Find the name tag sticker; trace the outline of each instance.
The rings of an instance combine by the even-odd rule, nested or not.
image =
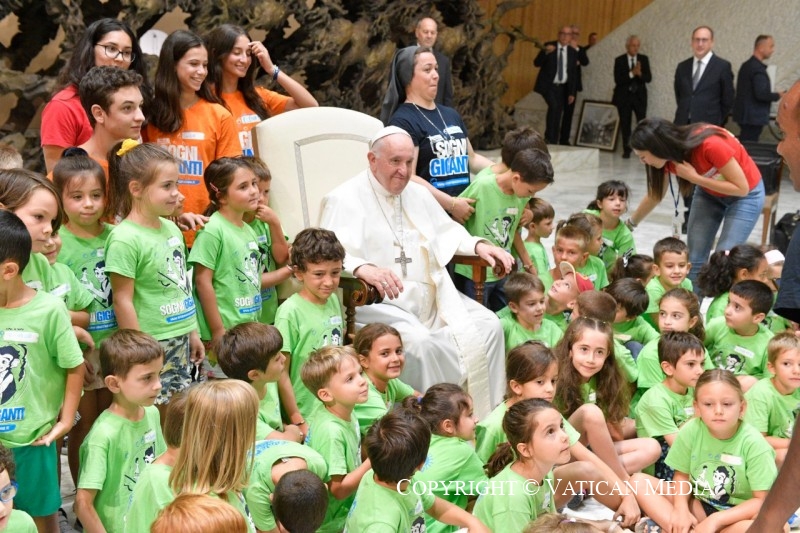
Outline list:
[[[248,244],[248,248],[251,250],[258,250],[258,245],[256,242],[252,241],[251,240]]]
[[[29,331],[13,330],[7,330],[2,333],[1,338],[5,341],[28,343],[34,343],[38,342],[39,337],[38,333]]]
[[[331,316],[330,319],[330,324],[333,325],[337,325],[342,323],[342,319],[341,316],[337,316]]]
[[[721,454],[720,459],[724,463],[735,466],[740,466],[744,463],[741,457],[727,454]]]
[[[748,358],[752,358],[755,354],[751,351],[745,348],[740,346],[736,346],[734,349],[734,352],[743,355]]]
[[[173,236],[168,239],[167,244],[169,247],[173,247],[177,246],[181,244],[181,241],[179,237]]]
[[[96,249],[96,257],[101,258],[103,258],[105,253],[105,249],[102,247]]]
[[[514,207],[512,207],[506,209],[506,214],[511,215],[517,215],[518,213],[518,208]]]
[[[693,417],[695,413],[693,407],[685,407],[684,410],[685,415],[689,417]]]
[[[189,140],[204,140],[205,136],[204,132],[200,132],[186,131],[181,134],[182,139]]]
[[[151,443],[156,441],[156,432],[153,430],[149,430],[144,436],[144,442],[147,443]]]
[[[595,403],[596,401],[596,391],[595,393],[594,391],[589,394],[588,399],[589,403]]]

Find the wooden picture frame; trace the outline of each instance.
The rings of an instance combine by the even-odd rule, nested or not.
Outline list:
[[[620,120],[616,106],[609,102],[584,100],[578,126],[576,146],[590,147],[610,151],[614,151],[616,143]]]

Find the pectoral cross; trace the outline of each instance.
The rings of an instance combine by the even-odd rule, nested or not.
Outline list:
[[[400,264],[403,277],[407,276],[407,271],[406,264],[413,262],[411,258],[406,257],[404,250],[401,247],[401,251],[399,257],[394,260],[395,262]]]

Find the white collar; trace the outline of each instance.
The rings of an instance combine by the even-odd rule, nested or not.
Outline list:
[[[699,59],[696,57],[694,57],[695,64],[698,62],[703,64],[704,66],[707,65],[710,59],[713,54],[713,51],[709,51],[704,57]]]
[[[367,168],[367,175],[369,183],[375,193],[387,199],[399,197],[401,195],[393,195],[382,186],[382,185],[373,174],[369,168]]]

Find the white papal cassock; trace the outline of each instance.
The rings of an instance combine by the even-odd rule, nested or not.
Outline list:
[[[481,239],[469,235],[465,228],[451,219],[423,186],[410,182],[400,195],[392,196],[367,169],[333,190],[322,200],[320,226],[334,231],[346,250],[345,270],[352,272],[365,263],[391,269],[403,281],[404,291],[399,298],[357,308],[358,324],[381,322],[392,325],[401,333],[406,359],[402,380],[422,391],[435,383],[448,382],[466,385],[473,398],[475,412],[478,417],[487,415],[502,399],[505,391],[504,344],[502,329],[495,314],[457,291],[445,268],[455,254],[474,255],[475,246]],[[409,259],[404,276],[399,260],[402,251]]]

